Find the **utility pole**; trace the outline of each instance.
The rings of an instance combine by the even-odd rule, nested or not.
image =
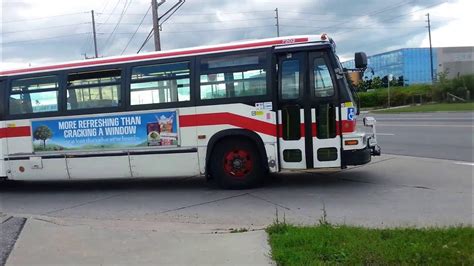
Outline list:
[[[431,32],[430,14],[428,13],[426,14],[427,18],[427,21],[426,21],[428,24],[427,28],[428,28],[429,37],[430,55],[430,63],[431,69],[430,67],[431,72],[431,76],[432,84],[434,83],[435,79],[433,71],[434,71],[433,66],[433,51],[432,47]]]
[[[152,11],[153,27],[154,41],[155,47],[155,51],[161,51],[160,31],[160,27],[159,22],[160,19],[158,15],[158,9],[165,1],[166,0],[161,0],[160,3],[157,3],[157,0],[152,0]]]
[[[279,18],[279,12],[277,7],[275,10],[276,17],[275,15],[276,23],[277,33],[277,37],[280,37],[280,33]]]
[[[155,51],[161,51],[160,30],[163,24],[185,3],[185,0],[180,0],[162,15],[158,17],[158,10],[159,6],[160,6],[166,2],[166,0],[161,0],[158,4],[156,0],[152,0],[151,4],[152,8],[153,27],[145,40],[139,49],[137,55],[143,49],[147,42],[151,39],[152,35],[154,36]]]
[[[95,54],[95,58],[98,58],[98,52],[97,41],[96,32],[95,19],[94,10],[91,10],[92,19],[93,35],[94,46]]]

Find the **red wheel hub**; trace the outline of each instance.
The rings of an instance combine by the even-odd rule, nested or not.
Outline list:
[[[250,153],[245,150],[238,149],[227,152],[224,157],[224,169],[227,174],[234,177],[239,179],[243,179],[248,173],[250,173],[253,168],[253,163],[251,159]]]

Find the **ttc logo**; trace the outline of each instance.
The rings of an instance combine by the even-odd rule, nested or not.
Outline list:
[[[351,121],[355,120],[356,117],[355,108],[348,108],[348,110],[347,119]]]

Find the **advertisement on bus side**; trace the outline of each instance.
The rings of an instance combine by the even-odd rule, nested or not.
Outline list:
[[[178,146],[179,142],[177,115],[176,111],[145,113],[121,115],[83,117],[72,119],[64,119],[32,121],[33,145],[35,152],[71,150],[86,150],[109,149],[131,148],[150,147],[173,146]]]

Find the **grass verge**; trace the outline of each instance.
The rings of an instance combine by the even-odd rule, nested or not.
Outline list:
[[[335,226],[327,224],[309,227],[298,227],[282,223],[276,223],[268,228],[269,240],[272,250],[272,258],[280,265],[312,265],[331,264],[358,265],[362,264],[383,265],[425,264],[448,265],[474,265],[474,228],[470,227],[436,228],[417,229],[413,228],[374,229],[346,226]]]
[[[473,101],[468,103],[449,103],[429,104],[416,106],[412,106],[393,109],[388,109],[377,111],[372,111],[375,113],[394,113],[417,112],[426,112],[449,111],[474,111],[474,105]]]

